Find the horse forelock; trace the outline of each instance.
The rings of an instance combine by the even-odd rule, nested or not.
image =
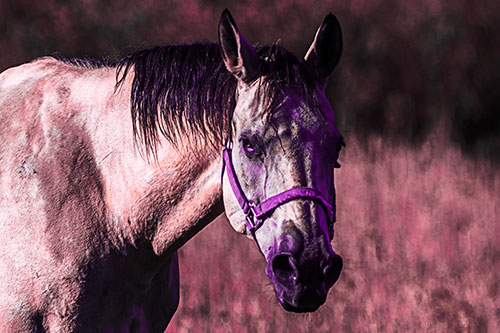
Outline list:
[[[298,60],[295,55],[287,50],[279,44],[274,44],[257,48],[257,53],[268,62],[267,70],[261,75],[260,86],[258,90],[257,96],[266,106],[267,114],[272,115],[282,102],[284,97],[291,92],[297,95],[309,106],[316,111],[319,107],[316,91],[319,87],[319,83],[304,63]]]

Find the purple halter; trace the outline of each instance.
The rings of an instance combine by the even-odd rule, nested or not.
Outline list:
[[[231,148],[226,145],[223,151],[223,159],[224,165],[222,169],[227,171],[229,182],[236,198],[239,204],[246,216],[246,224],[250,232],[254,235],[255,231],[263,225],[266,215],[282,205],[293,200],[302,199],[312,200],[320,204],[323,208],[328,219],[328,225],[330,237],[332,237],[333,223],[335,222],[334,209],[332,205],[328,203],[321,193],[317,190],[313,188],[303,187],[292,188],[271,197],[258,204],[252,201],[247,199],[237,179],[231,157]]]

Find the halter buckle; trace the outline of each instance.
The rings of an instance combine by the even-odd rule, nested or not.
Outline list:
[[[246,214],[246,220],[247,228],[248,226],[250,232],[252,232],[257,229],[257,228],[260,224],[260,220],[257,217],[257,215],[255,209],[256,205],[253,201],[249,201],[248,204],[248,211]]]

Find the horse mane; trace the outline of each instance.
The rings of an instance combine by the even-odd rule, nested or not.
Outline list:
[[[80,67],[88,68],[92,69],[96,69],[108,67],[115,67],[118,65],[118,61],[112,61],[104,59],[102,60],[98,60],[90,58],[70,58],[56,53],[49,56],[52,58],[62,62]]]
[[[189,45],[184,44],[161,46],[139,51],[116,62],[66,58],[57,55],[52,57],[73,65],[90,68],[116,67],[117,89],[122,85],[128,73],[133,69],[134,75],[131,91],[131,111],[134,137],[143,144],[147,154],[155,154],[162,135],[175,146],[181,138],[187,138],[190,144],[209,143],[214,150],[218,151],[226,135],[230,135],[231,121],[236,102],[237,80],[225,67],[219,46],[215,43],[207,42],[199,42]],[[258,98],[262,98],[266,104],[270,115],[280,102],[277,97],[286,85],[297,87],[307,103],[316,103],[313,91],[318,84],[313,75],[301,61],[279,44],[257,46],[257,53],[264,59],[271,62],[270,70],[261,76]]]

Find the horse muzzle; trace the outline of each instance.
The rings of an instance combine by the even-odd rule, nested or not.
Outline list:
[[[307,254],[288,251],[279,251],[270,253],[266,272],[274,286],[277,298],[284,309],[293,312],[311,312],[317,310],[326,300],[328,292],[338,279],[342,270],[343,262],[342,258],[334,252],[331,252],[322,258],[315,258],[307,259]]]

